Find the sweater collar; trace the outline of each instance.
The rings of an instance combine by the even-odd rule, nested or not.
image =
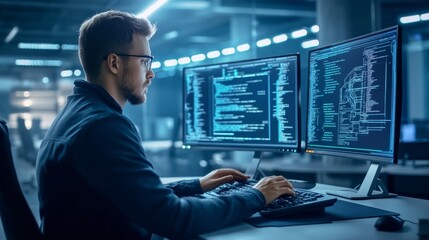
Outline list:
[[[82,94],[89,95],[98,99],[102,101],[110,107],[118,112],[122,114],[122,109],[121,107],[111,95],[102,87],[96,84],[83,80],[76,80],[74,83],[75,87],[74,88],[74,93],[77,94]]]

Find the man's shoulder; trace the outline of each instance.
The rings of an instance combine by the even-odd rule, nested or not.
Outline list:
[[[129,125],[130,121],[126,117],[119,113],[114,111],[110,111],[102,106],[74,106],[66,105],[64,109],[59,114],[52,124],[47,133],[44,139],[59,140],[70,143],[80,137],[85,137],[86,133],[96,128],[102,128],[110,130],[115,126],[122,125]]]

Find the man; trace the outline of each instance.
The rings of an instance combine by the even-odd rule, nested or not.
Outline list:
[[[81,25],[79,39],[79,53],[81,62],[86,75],[86,81],[80,80],[76,81],[74,91],[48,131],[39,151],[37,172],[38,172],[41,225],[42,230],[47,239],[150,239],[152,233],[172,238],[184,238],[215,230],[248,217],[259,210],[282,194],[294,194],[292,186],[286,179],[280,176],[267,177],[258,182],[254,188],[240,194],[216,198],[204,199],[193,196],[210,190],[226,182],[247,180],[247,176],[235,170],[229,169],[218,169],[200,179],[181,181],[167,185],[163,185],[144,153],[139,136],[132,122],[122,114],[122,109],[127,101],[133,104],[145,103],[147,90],[154,76],[151,66],[152,59],[149,40],[156,30],[147,19],[140,19],[130,14],[116,11],[108,11],[94,16]]]

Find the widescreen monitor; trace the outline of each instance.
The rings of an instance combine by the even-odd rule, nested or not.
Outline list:
[[[183,133],[183,142],[185,147],[202,147],[220,149],[263,151],[298,152],[300,147],[299,91],[299,53],[289,55],[199,66],[184,68],[183,73],[184,86]]]
[[[307,120],[306,133],[306,152],[340,156],[346,159],[359,159],[368,160],[376,164],[373,173],[378,175],[381,163],[397,163],[397,157],[400,127],[401,105],[401,44],[399,27],[392,27],[363,36],[309,51],[309,70],[308,98],[306,116]]]

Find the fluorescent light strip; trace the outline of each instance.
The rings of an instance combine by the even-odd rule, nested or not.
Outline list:
[[[300,29],[302,30],[298,30],[291,33],[292,38],[298,38],[306,36],[308,32],[307,31],[306,29]]]
[[[170,60],[165,60],[164,63],[165,66],[168,67],[172,67],[177,65],[177,60],[175,59],[168,59]]]
[[[183,57],[178,59],[178,63],[181,65],[188,64],[192,61],[191,60],[189,57]]]
[[[227,48],[226,48],[222,50],[222,54],[225,55],[231,55],[235,53],[235,48],[231,47]]]
[[[7,36],[4,41],[6,43],[8,43],[13,40],[13,39],[16,35],[18,33],[19,29],[17,26],[14,26]]]
[[[15,63],[17,66],[47,66],[58,67],[62,66],[62,61],[60,60],[47,60],[29,59],[17,59],[16,58]]]
[[[318,25],[313,25],[310,30],[311,30],[311,32],[315,33],[319,32],[320,29]]]
[[[176,38],[178,36],[178,32],[176,31],[171,31],[169,32],[164,35],[164,39],[169,40]]]
[[[315,47],[319,45],[319,41],[316,39],[311,40],[302,42],[301,46],[306,49],[307,48]]]
[[[423,13],[425,14],[421,14],[420,17],[422,21],[424,21],[429,20],[429,13]]]
[[[61,44],[61,49],[64,50],[77,50],[79,49],[78,45],[74,44]]]
[[[205,60],[206,56],[203,54],[196,54],[198,55],[193,55],[191,58],[191,59],[193,62],[197,62]]]
[[[282,35],[278,35],[274,37],[273,38],[273,42],[276,43],[280,43],[286,41],[288,38],[286,34],[280,34]]]
[[[161,62],[157,61],[156,61],[152,63],[151,67],[152,69],[156,69],[161,67]]]
[[[256,45],[258,46],[256,47],[262,47],[269,46],[271,44],[271,40],[268,38],[267,38],[257,41]]]
[[[58,50],[60,49],[60,45],[59,44],[45,43],[24,43],[20,42],[22,43],[18,43],[18,48],[23,49],[28,49],[45,50]]]
[[[137,17],[141,17],[146,18],[148,17],[154,12],[168,1],[169,0],[159,0],[153,4],[145,10],[137,15]]]
[[[193,55],[189,60],[189,57],[182,57],[177,60],[173,59],[167,60],[163,63],[167,66],[173,64],[174,66],[178,64],[182,65],[191,63],[189,61],[196,62],[205,60],[206,58],[211,59],[219,57],[221,54],[221,52],[217,50],[208,52],[206,55],[202,54]],[[271,45],[272,42],[277,43],[285,42],[288,38],[287,34],[279,34],[281,35],[274,36],[272,41],[268,38],[262,39],[255,44],[259,47],[263,47]],[[319,41],[316,39],[304,42],[300,45],[304,48],[314,47],[319,45]],[[292,32],[292,38],[297,38],[305,36],[309,33],[306,29],[303,29]],[[246,43],[246,44],[237,45],[236,50],[239,52],[247,51],[250,49],[250,45]],[[231,47],[232,48],[226,48],[222,50],[222,55],[230,55],[235,53],[235,49]],[[152,69],[161,68],[161,62],[152,62]],[[320,29],[318,25],[314,25],[310,28],[313,33],[319,32]],[[176,64],[172,63],[176,60]],[[167,63],[166,61],[172,61]]]
[[[403,24],[411,23],[420,21],[420,16],[418,15],[412,15],[410,16],[405,16],[400,18],[400,22]]]
[[[214,51],[211,51],[207,53],[207,58],[211,59],[216,58],[220,56],[220,51],[216,51],[218,50]]]
[[[73,71],[71,70],[63,70],[62,72],[61,70],[60,76],[65,78],[66,77],[71,77],[73,75]]]
[[[236,47],[238,48],[236,48],[238,52],[242,52],[247,51],[250,49],[250,45],[246,43],[247,44],[242,44],[238,46]]]

